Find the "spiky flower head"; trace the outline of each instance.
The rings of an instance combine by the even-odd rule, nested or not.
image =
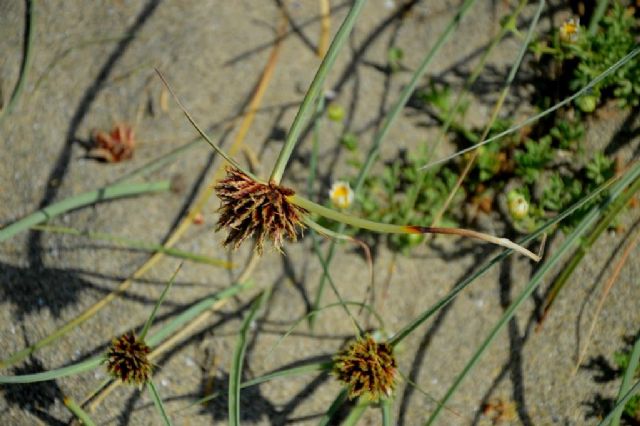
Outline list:
[[[395,386],[397,366],[392,347],[385,343],[376,342],[372,336],[367,334],[357,340],[344,350],[334,357],[334,373],[340,381],[347,385],[350,399],[363,396],[377,402],[380,398],[389,397]]]
[[[148,355],[151,350],[142,340],[139,340],[133,332],[129,332],[118,338],[114,338],[107,354],[107,369],[110,374],[125,383],[134,384],[141,386],[148,381],[151,374],[152,366],[148,359]]]
[[[228,228],[229,234],[222,245],[231,245],[235,249],[239,247],[245,239],[252,235],[257,236],[256,250],[262,254],[265,237],[271,239],[275,248],[280,251],[285,236],[293,241],[297,241],[297,228],[304,228],[302,218],[308,211],[288,201],[287,197],[294,195],[294,190],[272,183],[266,184],[258,182],[238,169],[229,167],[227,171],[227,176],[216,184],[215,189],[217,195],[222,201],[217,229]]]

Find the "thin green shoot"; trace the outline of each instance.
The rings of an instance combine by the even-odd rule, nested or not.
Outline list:
[[[157,388],[151,378],[147,383],[147,387],[151,396],[155,406],[158,412],[162,418],[165,426],[171,426],[172,423],[168,415],[161,398]]]
[[[270,295],[270,291],[265,290],[256,299],[252,305],[250,310],[243,322],[239,332],[229,376],[228,404],[228,412],[229,424],[235,426],[240,426],[240,386],[245,353],[247,344],[247,337],[250,326],[258,311],[267,300]]]
[[[182,262],[175,271],[168,282],[160,296],[154,305],[152,311],[144,325],[139,337],[139,341],[144,341],[151,325],[155,317],[160,306],[166,297],[170,289],[175,281],[175,279],[182,266]]]
[[[630,356],[629,363],[624,373],[623,379],[621,383],[616,402],[616,407],[612,412],[611,426],[620,426],[620,418],[624,410],[625,404],[620,404],[623,400],[625,395],[630,389],[634,377],[640,364],[640,334],[639,334],[634,345]]]
[[[338,54],[344,45],[366,0],[355,0],[352,6],[337,32],[315,75],[290,128],[287,137],[274,166],[269,180],[279,185],[288,162],[301,134],[303,127],[314,107],[314,103],[320,92],[323,86],[324,81],[334,64]]]
[[[640,53],[640,46],[630,52],[591,81],[581,89],[553,106],[531,117],[508,129],[469,147],[456,152],[456,153],[425,165],[419,169],[426,169],[441,164],[503,137],[516,132],[521,129],[570,103],[579,97],[588,92],[600,82],[623,66]]]
[[[353,301],[342,301],[340,302],[332,303],[312,311],[295,321],[287,330],[270,348],[263,357],[264,359],[268,359],[279,345],[297,328],[300,323],[312,316],[316,315],[334,307],[353,306],[358,306],[364,309],[366,309],[373,314],[380,325],[379,329],[384,330],[384,320],[376,310],[371,306],[365,303]],[[359,333],[363,333],[361,329]]]
[[[53,380],[60,378],[83,373],[94,369],[104,362],[104,356],[98,356],[72,365],[53,370],[36,373],[14,376],[0,376],[0,384],[32,383]]]
[[[29,73],[33,49],[33,42],[35,33],[36,19],[36,0],[30,0],[26,2],[27,11],[26,36],[24,50],[24,54],[18,79],[18,81],[6,106],[0,110],[0,125],[2,124],[6,116],[10,114],[14,108],[23,90],[26,79]]]
[[[64,397],[63,402],[64,404],[74,416],[76,416],[81,423],[86,426],[95,426],[95,422],[91,418],[88,413],[85,412],[72,398],[68,397]]]
[[[228,269],[233,269],[234,265],[230,262],[225,260],[217,259],[202,255],[158,244],[153,244],[141,241],[126,238],[106,233],[99,232],[83,231],[69,227],[46,225],[35,225],[31,229],[45,232],[81,236],[94,240],[99,240],[112,242],[129,249],[140,250],[147,252],[158,252],[163,253],[168,256],[191,261],[193,262],[207,264],[222,267]]]
[[[617,412],[617,410],[624,409],[624,407],[631,398],[640,391],[640,381],[639,379],[630,390],[617,400],[615,405],[613,409],[597,426],[606,426],[610,424]]]

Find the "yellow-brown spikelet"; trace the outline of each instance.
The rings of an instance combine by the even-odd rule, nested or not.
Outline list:
[[[266,235],[271,239],[276,249],[280,251],[285,235],[292,241],[297,241],[297,228],[304,228],[302,218],[308,211],[288,201],[287,197],[292,196],[295,192],[291,189],[271,183],[267,184],[258,182],[236,168],[228,167],[226,177],[218,182],[215,187],[216,194],[221,200],[220,215],[217,225],[217,229],[228,228],[229,234],[222,245],[232,245],[234,249],[238,248],[246,238],[252,235],[257,236],[256,249],[261,254],[263,250],[263,245]]]
[[[362,396],[366,396],[372,401],[376,402],[380,399],[391,395],[395,385],[397,366],[392,347],[385,343],[378,343],[368,334],[357,340],[344,350],[334,357],[334,367],[333,372],[339,380],[347,385],[350,399]]]
[[[107,370],[111,375],[125,383],[134,384],[141,386],[147,382],[151,375],[152,365],[148,359],[148,355],[151,350],[143,341],[138,339],[133,332],[129,332],[118,338],[114,338],[107,354]]]

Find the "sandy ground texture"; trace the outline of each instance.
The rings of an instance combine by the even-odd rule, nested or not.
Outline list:
[[[22,96],[0,128],[0,224],[7,224],[45,205],[103,186],[194,138],[196,134],[162,86],[153,69],[160,68],[198,121],[227,147],[237,132],[234,119],[244,110],[270,54],[282,16],[279,2],[263,0],[203,1],[36,1],[32,62]],[[606,302],[587,355],[587,367],[570,374],[600,293],[633,229],[635,210],[622,221],[628,232],[606,233],[586,256],[539,333],[535,331],[535,311],[551,275],[489,348],[440,418],[442,425],[492,424],[495,412],[482,412],[484,404],[503,405],[502,424],[547,425],[595,424],[594,401],[615,397],[620,382],[605,380],[614,352],[623,346],[623,337],[637,333],[640,322],[638,249],[631,256]],[[0,244],[0,359],[41,340],[113,290],[149,258],[147,253],[120,249],[110,242],[28,231]],[[414,70],[454,13],[459,1],[369,0],[327,83],[348,113],[348,125],[322,120],[319,175],[313,190],[321,200],[332,180],[349,170],[336,139],[346,130],[357,133],[365,153],[382,111],[386,111],[410,78],[410,72],[385,73],[389,46],[402,47],[406,69]],[[399,368],[406,378],[399,384],[393,406],[395,425],[420,425],[534,271],[530,262],[518,255],[498,264],[398,347]],[[308,237],[297,244],[286,244],[284,255],[268,250],[252,276],[256,288],[274,288],[268,306],[253,325],[243,377],[248,379],[297,363],[332,355],[354,334],[354,327],[341,309],[323,311],[313,331],[303,323],[274,350],[277,339],[308,311],[323,271]],[[374,252],[375,308],[380,312],[387,332],[394,333],[499,251],[475,242],[440,237],[408,257],[396,258],[382,245]],[[179,190],[97,204],[58,217],[51,223],[157,243],[165,240],[222,163],[203,142],[145,180],[180,179]],[[269,86],[238,161],[257,158],[256,173],[268,176],[290,123],[320,61],[315,53],[320,33],[318,1],[283,1],[290,20]],[[253,289],[230,301],[156,362],[155,380],[170,411],[178,410],[208,392],[226,393],[229,368],[240,324],[255,293]],[[102,352],[113,337],[142,325],[179,261],[166,257],[97,315],[1,374],[21,374],[60,367]],[[272,381],[241,393],[243,424],[315,424],[341,388],[330,375],[314,374]],[[0,425],[68,424],[72,419],[62,402],[65,395],[81,401],[107,377],[103,369],[48,383],[0,387]],[[499,19],[513,7],[507,1],[479,1],[437,58],[428,75],[458,87],[499,27]],[[151,332],[199,300],[230,285],[239,272],[185,262]],[[14,88],[23,54],[25,1],[0,0],[0,86],[5,104]],[[99,424],[157,425],[161,422],[146,391],[119,386],[91,414]],[[517,53],[519,41],[511,36],[503,42],[474,89],[477,99],[468,118],[470,124],[482,125]],[[610,107],[606,115],[589,122],[588,143],[628,156],[638,145],[636,117]],[[85,158],[93,129],[109,130],[116,121],[134,124],[138,142],[133,159],[110,165]],[[218,203],[214,196],[205,205],[202,224],[191,226],[176,247],[241,264],[250,256],[249,244],[233,254],[221,249],[222,234],[214,232]],[[344,300],[360,301],[367,295],[368,267],[359,250],[341,243],[330,269]],[[407,109],[393,126],[381,149],[382,160],[393,158],[401,148],[414,149],[434,136],[434,122]],[[206,405],[170,414],[178,425],[226,424],[226,395]],[[307,134],[296,151],[283,182],[301,190],[305,189],[312,140]],[[503,113],[517,120],[532,112],[516,95],[507,102]],[[347,13],[348,2],[332,1],[332,33]],[[504,230],[489,216],[474,226],[497,234]],[[381,424],[380,410],[369,409],[360,424]],[[563,12],[552,1],[542,19],[543,26]],[[368,327],[379,327],[374,318],[358,317]],[[552,253],[562,238],[551,240],[546,253]],[[528,85],[518,83],[515,93],[526,93]],[[335,296],[327,290],[325,304],[335,302]],[[528,19],[521,19],[518,26],[526,30]],[[437,155],[452,152],[445,145]]]

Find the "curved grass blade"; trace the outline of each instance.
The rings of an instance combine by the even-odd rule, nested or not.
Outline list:
[[[625,404],[620,404],[624,398],[625,394],[629,391],[632,381],[638,370],[638,367],[640,363],[640,333],[633,347],[627,368],[626,368],[616,401],[617,407],[612,411],[611,426],[620,426],[620,418],[624,410]]]
[[[345,388],[338,394],[332,403],[327,411],[320,420],[317,426],[327,426],[333,424],[332,421],[334,417],[337,412],[342,406],[347,399],[348,393],[347,389]]]
[[[142,241],[134,240],[100,232],[82,231],[74,228],[58,226],[42,225],[37,225],[30,228],[32,229],[45,232],[64,234],[86,237],[93,240],[100,240],[112,242],[129,249],[140,250],[148,252],[159,252],[171,257],[187,260],[198,263],[209,264],[209,265],[222,267],[228,269],[233,269],[233,264],[227,261],[206,256],[158,244],[153,244]]]
[[[184,105],[177,96],[162,73],[157,68],[155,70],[159,77],[174,99],[186,117],[187,119],[200,135],[212,148],[230,164],[234,167],[242,171],[256,181],[261,181],[249,171],[242,167],[230,156],[217,145],[204,131],[196,122]]]
[[[147,381],[147,387],[157,409],[163,420],[165,426],[172,426],[172,424],[163,403],[156,386],[152,380]]]
[[[235,426],[240,426],[240,386],[245,353],[247,342],[247,336],[251,323],[255,317],[259,308],[265,303],[269,296],[269,291],[264,291],[254,302],[249,312],[245,318],[240,329],[236,346],[233,356],[233,360],[229,375],[229,389],[228,397],[229,403],[228,408],[229,424]]]
[[[458,294],[474,281],[483,275],[495,265],[512,253],[512,250],[507,249],[492,259],[480,268],[474,273],[465,279],[448,293],[448,294],[426,310],[394,335],[388,342],[391,346],[395,346],[435,313],[452,301]],[[548,229],[560,222],[575,212],[593,199],[601,194],[617,182],[618,184],[613,187],[619,189],[619,178],[615,177],[604,183],[597,189],[554,218],[520,241],[521,244],[526,244],[545,234]]]
[[[170,189],[171,183],[167,180],[148,183],[121,183],[116,185],[112,185],[73,196],[66,199],[43,208],[5,227],[0,230],[0,242],[8,239],[21,232],[50,219],[77,208],[113,199],[134,196],[153,192],[166,191]]]
[[[70,397],[64,397],[63,401],[64,405],[68,408],[71,413],[76,416],[81,423],[86,426],[95,426],[95,424],[88,414]]]
[[[615,413],[619,410],[623,409],[626,404],[636,393],[640,392],[640,381],[638,381],[629,391],[620,398],[618,400],[615,405],[613,410],[597,425],[600,426],[606,426],[610,424],[614,417],[614,413]]]
[[[315,100],[318,96],[322,88],[326,76],[333,66],[338,54],[344,45],[366,0],[355,0],[350,10],[342,23],[335,36],[315,75],[290,128],[285,142],[280,152],[273,169],[269,180],[279,184],[291,155],[298,140],[303,127],[313,109]]]
[[[27,21],[25,25],[26,29],[24,52],[24,56],[22,62],[18,81],[6,106],[0,112],[0,126],[7,115],[8,116],[13,109],[23,90],[24,86],[30,67],[33,48],[33,44],[36,21],[36,4],[35,0],[26,1],[27,9],[26,13]]]
[[[92,358],[76,364],[54,370],[45,371],[40,373],[12,376],[0,376],[0,384],[32,383],[53,380],[59,378],[82,373],[97,368],[104,360],[103,355],[98,357]]]
[[[553,255],[541,265],[525,288],[510,305],[466,365],[450,387],[435,410],[427,421],[427,425],[433,424],[437,419],[442,409],[448,402],[466,376],[477,363],[484,352],[494,340],[497,335],[510,320],[524,301],[528,299],[547,274],[579,240],[588,229],[614,200],[619,196],[626,186],[640,175],[640,162],[634,168],[623,177],[605,202],[592,208],[566,239]]]
[[[476,239],[498,245],[518,252],[538,262],[541,258],[527,249],[505,238],[501,238],[471,230],[460,228],[426,227],[420,226],[387,224],[375,222],[325,207],[295,194],[287,197],[289,201],[309,211],[333,220],[359,228],[365,229],[380,233],[407,234],[441,234],[456,235]]]
[[[156,302],[149,317],[145,323],[138,339],[143,342],[155,317],[160,306],[166,297],[170,289],[175,281],[175,279],[183,264],[180,264],[171,277],[160,296]]]
[[[631,60],[640,53],[640,46],[630,52],[591,81],[577,92],[551,107],[531,117],[508,129],[469,147],[461,150],[451,155],[422,166],[419,170],[432,167],[446,162],[450,160],[482,146],[516,132],[521,129],[570,103],[579,97],[588,92],[601,81],[612,74]]]

